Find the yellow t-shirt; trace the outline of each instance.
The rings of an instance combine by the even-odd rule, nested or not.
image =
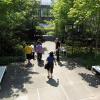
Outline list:
[[[30,46],[25,46],[24,50],[26,54],[31,54],[32,52],[32,47]]]

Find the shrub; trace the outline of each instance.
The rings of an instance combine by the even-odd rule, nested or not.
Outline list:
[[[13,56],[9,56],[7,57],[0,57],[0,65],[7,65],[14,62],[21,62],[25,61],[25,56],[19,56],[15,57],[17,56],[11,57]]]

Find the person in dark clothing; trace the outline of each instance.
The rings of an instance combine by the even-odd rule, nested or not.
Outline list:
[[[60,61],[59,56],[60,48],[61,44],[59,40],[58,39],[57,37],[55,42],[56,46],[56,53],[57,61],[59,62]]]
[[[55,42],[56,44],[56,49],[60,48],[61,44],[59,40],[58,41],[58,37]]]
[[[58,58],[56,58],[59,63],[60,59],[59,56],[60,48],[59,48],[57,49],[56,50],[56,57]]]
[[[55,59],[53,53],[54,52],[50,52],[49,56],[47,58],[47,63],[46,68],[48,71],[48,76],[46,77],[51,78],[52,78],[53,71],[54,67],[54,61],[56,65]]]

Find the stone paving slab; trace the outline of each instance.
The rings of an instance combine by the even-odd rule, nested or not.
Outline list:
[[[67,100],[67,99],[63,92],[61,88],[57,87],[57,88],[52,87],[49,87],[45,88],[40,88],[38,89],[40,97],[40,100]]]
[[[72,86],[71,84],[70,86],[64,85],[63,86],[69,98],[69,100],[78,100],[90,97],[95,96],[91,93],[93,92],[89,92],[85,87],[79,88],[84,85]],[[76,85],[76,84],[75,83],[75,85]],[[84,91],[85,91],[85,92],[84,93]]]

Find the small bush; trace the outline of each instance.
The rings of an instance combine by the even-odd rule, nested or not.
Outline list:
[[[94,65],[100,65],[100,54],[97,55],[95,59],[95,54],[93,53],[89,53],[82,49],[81,48],[79,52],[79,49],[76,47],[73,48],[74,49],[73,52],[74,51],[72,54],[72,48],[71,46],[66,46],[67,52],[67,56],[70,58],[75,58],[73,59],[80,58],[78,59],[79,61],[78,62],[83,66],[84,66],[88,69],[92,69],[90,68]],[[77,51],[78,51],[78,52],[77,53]]]
[[[20,56],[16,57],[17,56],[13,57],[9,56],[10,57],[0,57],[0,65],[7,65],[14,62],[24,62],[25,61],[25,57],[24,56]]]
[[[23,46],[18,44],[19,45],[16,45],[15,49],[14,56],[24,56],[24,53]]]

